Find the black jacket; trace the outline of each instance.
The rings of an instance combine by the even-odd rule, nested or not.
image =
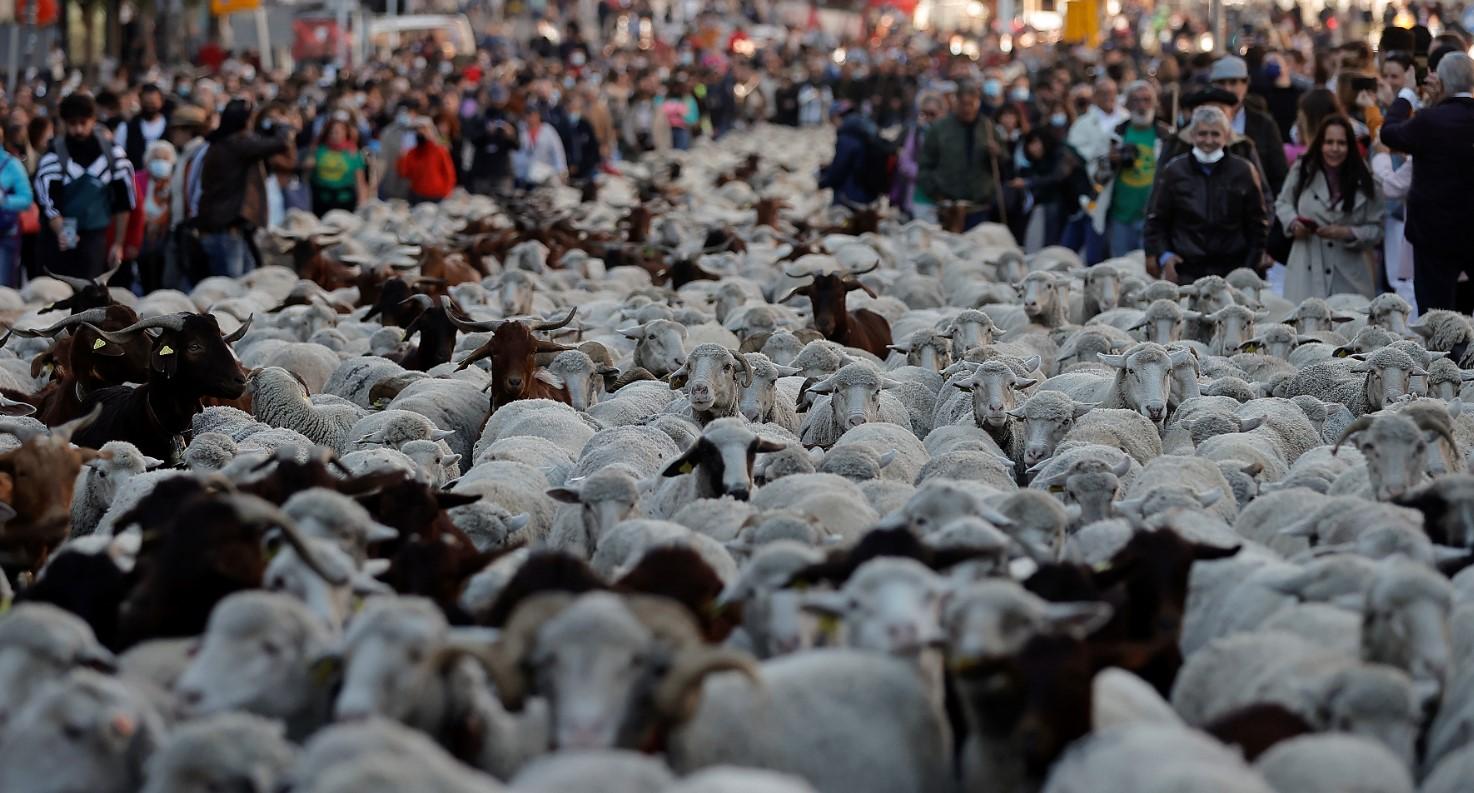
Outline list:
[[[267,220],[264,161],[287,150],[289,143],[284,130],[273,136],[264,136],[248,132],[241,132],[212,142],[206,151],[201,167],[199,211],[196,221],[198,228],[206,233],[223,231],[243,223],[256,227],[263,226]]]
[[[1260,263],[1268,230],[1268,216],[1258,173],[1251,162],[1230,153],[1212,166],[1203,166],[1189,153],[1172,160],[1164,168],[1145,221],[1144,236],[1146,256],[1153,259],[1169,251],[1184,259],[1177,271],[1186,283],[1208,274],[1224,275],[1239,267],[1257,267]]]
[[[581,117],[576,120],[570,119],[570,136],[565,139],[566,156],[571,178],[576,181],[583,181],[592,177],[598,168],[601,158],[598,141],[589,121]]]
[[[1381,141],[1390,148],[1411,155],[1416,159],[1411,190],[1407,198],[1407,238],[1419,250],[1428,250],[1447,256],[1468,256],[1474,248],[1474,206],[1469,199],[1469,187],[1474,179],[1474,98],[1449,98],[1432,107],[1423,109],[1406,121],[1394,121],[1392,113],[1381,128]]]
[[[490,107],[477,125],[468,125],[465,136],[475,147],[471,168],[472,178],[494,179],[510,176],[513,171],[511,156],[520,146],[516,127],[506,112]]]
[[[1262,173],[1269,189],[1269,195],[1277,196],[1288,174],[1289,166],[1284,151],[1284,146],[1277,123],[1268,115],[1246,107],[1241,110],[1245,115],[1244,135],[1253,141],[1258,154]]]

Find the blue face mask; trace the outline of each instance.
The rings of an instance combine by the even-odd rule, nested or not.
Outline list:
[[[1280,76],[1281,72],[1280,65],[1276,62],[1272,62],[1264,65],[1264,73],[1266,78],[1270,80],[1275,80]]]
[[[1050,120],[1051,124],[1058,127],[1063,127],[1067,125],[1068,121],[1068,117],[1066,113],[1058,112],[1051,115]]]
[[[984,80],[982,88],[983,94],[990,98],[999,98],[1002,94],[1002,87],[1001,82],[995,79]]]
[[[1022,103],[1028,101],[1030,97],[1030,90],[1026,87],[1015,87],[1010,92],[1010,97],[1013,101]]]

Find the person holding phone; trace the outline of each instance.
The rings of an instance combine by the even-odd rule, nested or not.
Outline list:
[[[1326,117],[1307,151],[1291,170],[1275,205],[1276,216],[1293,241],[1286,266],[1284,298],[1295,303],[1310,297],[1325,298],[1338,293],[1358,293],[1370,299],[1377,294],[1377,252],[1383,236],[1382,218],[1385,209],[1373,177],[1356,144],[1354,127],[1349,118],[1340,114]]]

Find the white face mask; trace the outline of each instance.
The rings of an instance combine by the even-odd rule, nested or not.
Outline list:
[[[167,178],[171,175],[173,168],[173,164],[166,160],[159,159],[149,160],[147,165],[148,171],[155,179],[162,179]]]
[[[1199,163],[1206,164],[1213,164],[1223,159],[1225,152],[1222,147],[1211,153],[1208,153],[1199,148],[1194,147],[1192,151],[1192,155]]]

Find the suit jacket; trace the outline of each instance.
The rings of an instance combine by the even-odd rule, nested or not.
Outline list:
[[[1415,163],[1411,190],[1407,198],[1407,217],[1406,236],[1419,252],[1428,251],[1446,256],[1469,256],[1474,245],[1474,205],[1469,200],[1469,185],[1474,183],[1474,98],[1450,98],[1403,121],[1388,121],[1381,129],[1381,141],[1390,148],[1413,155]]]

